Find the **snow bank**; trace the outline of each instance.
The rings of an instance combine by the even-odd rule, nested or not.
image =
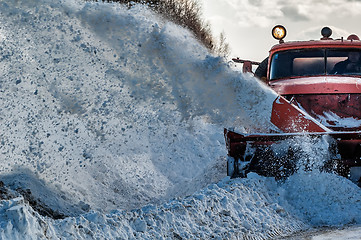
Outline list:
[[[233,71],[223,59],[212,56],[184,29],[163,20],[142,6],[126,9],[116,4],[90,3],[74,0],[54,0],[10,1],[4,0],[0,2],[0,80],[1,102],[0,117],[2,125],[0,150],[2,154],[0,160],[1,180],[11,188],[29,188],[34,195],[52,208],[65,214],[65,219],[55,220],[39,215],[21,197],[0,201],[0,233],[3,239],[15,239],[25,235],[30,239],[55,238],[78,239],[98,238],[102,239],[203,238],[261,239],[290,233],[312,225],[360,223],[360,218],[351,213],[336,220],[336,215],[346,208],[360,213],[359,190],[333,175],[320,175],[319,182],[305,181],[306,177],[293,178],[279,186],[273,179],[259,178],[231,180],[225,178],[225,161],[226,151],[223,136],[223,127],[234,126],[243,131],[258,130],[266,131],[272,127],[268,120],[275,94],[253,78]],[[340,190],[331,199],[338,200],[339,208],[330,201],[319,211],[305,201],[300,205],[298,195],[312,193],[319,198],[313,199],[317,207],[328,195],[321,189],[332,186],[334,182],[354,196],[343,203]],[[330,205],[336,209],[333,215],[326,210]],[[326,222],[317,216],[328,216],[333,216]],[[302,185],[296,189],[292,181]]]
[[[91,212],[76,218],[70,217],[63,220],[52,221],[45,223],[45,219],[32,211],[20,200],[5,201],[3,208],[7,214],[12,213],[11,221],[15,221],[15,226],[10,225],[3,229],[2,235],[12,238],[24,234],[33,237],[37,236],[55,238],[61,236],[67,239],[86,239],[90,238],[111,239],[208,239],[212,238],[221,239],[246,239],[269,238],[302,229],[304,224],[286,212],[284,208],[275,202],[275,195],[269,194],[268,185],[272,186],[276,184],[269,179],[256,178],[245,180],[232,180],[226,179],[216,184],[212,184],[191,196],[181,199],[174,199],[163,205],[148,205],[134,211],[122,211],[118,210],[106,215],[96,212]],[[22,217],[22,221],[17,220]],[[35,224],[30,229],[31,224]]]
[[[20,238],[25,235],[30,239],[53,238],[80,239],[174,239],[271,239],[310,228],[312,226],[340,226],[340,224],[355,224],[361,221],[359,216],[361,195],[357,186],[346,180],[331,174],[324,173],[318,174],[303,173],[294,175],[283,184],[277,183],[274,179],[262,177],[253,174],[247,179],[236,179],[232,180],[225,178],[216,184],[212,184],[190,196],[171,200],[163,204],[151,204],[131,211],[117,210],[107,214],[92,211],[77,217],[68,217],[62,220],[54,220],[46,218],[33,211],[21,198],[3,201],[0,216],[2,223],[1,235],[7,239]],[[330,186],[339,190],[332,192],[325,188]]]
[[[361,210],[361,195],[359,187],[354,184],[345,178],[328,173],[315,171],[317,172],[306,173],[302,172],[290,177],[282,187],[282,195],[284,198],[282,202],[286,201],[292,205],[289,210],[292,214],[302,217],[306,223],[307,222],[314,226],[341,226],[347,224],[361,224],[361,218],[360,214]]]

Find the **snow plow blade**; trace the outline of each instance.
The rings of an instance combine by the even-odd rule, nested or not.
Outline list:
[[[251,135],[237,133],[224,128],[224,134],[228,151],[227,171],[227,175],[232,178],[237,177],[246,177],[248,172],[255,172],[264,176],[271,176],[280,179],[293,174],[296,168],[295,162],[295,158],[299,150],[297,145],[291,144],[285,149],[286,153],[282,155],[274,151],[274,147],[279,143],[286,140],[286,142],[296,138],[305,137],[313,139],[324,137],[329,144],[330,159],[325,162],[325,170],[334,171],[338,174],[345,177],[350,178],[350,174],[351,170],[356,171],[355,181],[360,180],[361,162],[361,131],[351,132],[314,132],[292,133],[258,134],[249,134]]]

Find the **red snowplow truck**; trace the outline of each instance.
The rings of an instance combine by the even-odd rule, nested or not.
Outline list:
[[[225,128],[224,133],[228,151],[227,170],[227,175],[231,177],[246,177],[249,172],[255,172],[264,176],[273,176],[277,178],[283,178],[293,174],[297,167],[295,160],[298,151],[297,146],[289,145],[284,154],[275,151],[275,145],[301,137],[307,137],[313,139],[326,138],[329,143],[329,159],[325,160],[322,169],[335,172],[359,184],[361,175],[361,42],[356,35],[350,35],[347,39],[331,39],[332,30],[326,27],[321,30],[322,36],[320,40],[285,42],[286,29],[279,24],[272,29],[273,35],[280,43],[272,47],[267,58],[261,63],[238,59],[232,59],[243,64],[243,72],[252,72],[252,65],[259,65],[255,75],[262,80],[277,93],[272,105],[272,112],[269,117],[270,122],[279,130],[269,133],[241,133]]]

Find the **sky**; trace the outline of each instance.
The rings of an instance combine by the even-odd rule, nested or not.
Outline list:
[[[286,27],[287,31],[286,41],[319,39],[321,30],[325,25],[332,29],[333,33],[331,37],[336,38],[344,37],[345,38],[351,34],[356,34],[361,38],[361,30],[359,27],[361,20],[360,8],[361,10],[361,0],[320,0],[316,1],[312,0],[197,0],[201,3],[204,18],[210,25],[213,32],[214,36],[219,36],[223,32],[230,46],[231,50],[230,58],[237,57],[250,60],[259,61],[263,60],[272,46],[278,43],[271,35],[271,31],[274,25],[280,24]]]

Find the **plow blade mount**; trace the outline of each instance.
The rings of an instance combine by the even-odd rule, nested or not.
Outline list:
[[[299,145],[291,143],[293,140],[305,137],[312,140],[322,138],[328,142],[329,159],[325,160],[324,166],[324,170],[333,171],[342,176],[349,178],[356,182],[360,180],[361,174],[361,131],[353,132],[315,132],[293,133],[265,134],[255,134],[247,135],[224,129],[224,134],[228,152],[227,171],[227,175],[231,177],[246,177],[248,172],[255,172],[264,176],[271,176],[280,179],[287,177],[292,174],[297,169],[296,162],[298,157]],[[285,148],[281,143],[288,143]],[[351,172],[354,176],[349,176]]]

